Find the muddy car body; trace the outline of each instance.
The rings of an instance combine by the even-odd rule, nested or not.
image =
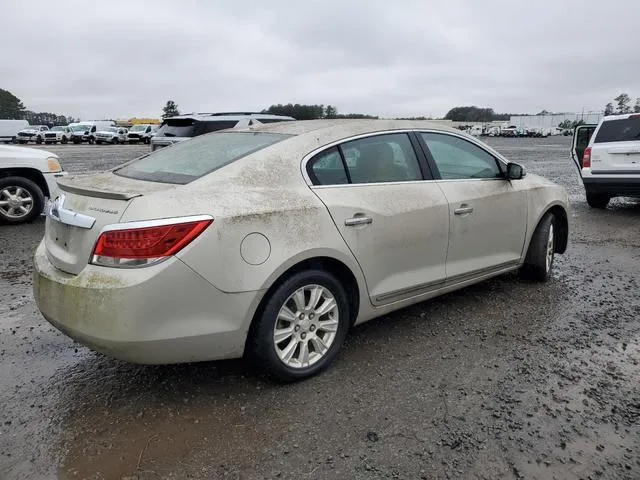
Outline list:
[[[349,326],[517,268],[539,281],[548,278],[555,253],[564,253],[567,241],[567,195],[564,189],[541,177],[529,174],[474,138],[431,122],[347,120],[333,121],[285,122],[213,133],[150,154],[107,173],[61,182],[61,196],[47,208],[46,234],[35,254],[34,294],[41,312],[53,325],[84,344],[112,356],[139,363],[171,363],[233,358],[248,354],[277,378],[293,380],[317,373],[335,357]]]

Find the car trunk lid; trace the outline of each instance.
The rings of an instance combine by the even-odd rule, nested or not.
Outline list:
[[[120,177],[109,172],[101,174],[59,181],[60,194],[46,209],[47,216],[45,234],[45,244],[48,257],[55,267],[70,274],[79,274],[89,261],[100,232],[106,225],[118,223],[126,210],[134,199],[159,190],[175,188],[171,185],[148,182]]]

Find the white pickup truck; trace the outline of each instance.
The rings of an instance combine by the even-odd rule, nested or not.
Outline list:
[[[45,205],[45,197],[55,198],[57,187],[57,178],[66,175],[56,155],[43,150],[14,146],[0,146],[0,223],[11,224],[18,224],[32,221],[40,215]]]

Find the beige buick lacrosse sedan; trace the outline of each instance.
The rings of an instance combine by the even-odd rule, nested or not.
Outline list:
[[[568,196],[563,188],[525,170],[474,138],[436,123],[386,120],[319,120],[260,125],[208,134],[153,152],[109,172],[59,181],[60,195],[47,205],[46,234],[35,254],[34,293],[43,317],[67,335],[97,351],[127,361],[150,364],[202,361],[247,356],[276,378],[287,381],[306,378],[322,370],[336,357],[351,326],[406,306],[514,270],[541,282],[549,277],[555,254],[566,251],[568,234]]]

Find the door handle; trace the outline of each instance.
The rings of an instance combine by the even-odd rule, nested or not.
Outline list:
[[[372,224],[373,223],[373,219],[369,217],[361,216],[354,216],[356,217],[349,218],[345,220],[345,226],[355,226]]]
[[[474,209],[463,204],[461,207],[454,210],[454,214],[457,215],[467,215],[473,213]]]

